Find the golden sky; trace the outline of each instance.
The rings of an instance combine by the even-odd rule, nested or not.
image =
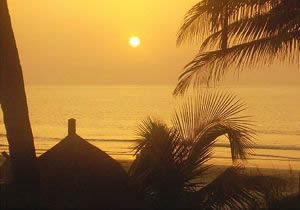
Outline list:
[[[170,1],[154,0],[111,0],[107,1],[101,0],[9,0],[9,6],[26,80],[29,84],[36,83],[81,84],[134,83],[140,84],[147,83],[175,83],[178,75],[186,62],[193,57],[194,51],[189,48],[175,48],[176,34],[185,12],[197,1],[193,0],[174,0]],[[139,36],[142,42],[140,48],[131,48],[128,44],[129,37],[133,35]]]
[[[197,0],[64,0],[8,0],[9,7],[18,46],[26,82],[28,84],[91,84],[176,84],[177,78],[183,67],[190,60],[197,51],[195,46],[176,47],[176,34],[182,22],[185,12],[197,2]],[[129,38],[135,35],[141,38],[141,47],[133,48],[128,45]]]

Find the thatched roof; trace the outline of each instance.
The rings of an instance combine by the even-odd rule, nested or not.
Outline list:
[[[69,127],[69,135],[64,139],[48,151],[39,157],[39,163],[41,176],[42,194],[42,206],[53,209],[111,209],[130,208],[135,207],[134,197],[129,186],[129,179],[127,174],[120,164],[104,152],[83,139],[79,136],[75,134],[75,126],[73,129]]]

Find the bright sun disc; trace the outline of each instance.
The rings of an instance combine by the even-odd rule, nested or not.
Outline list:
[[[131,37],[129,41],[130,46],[134,47],[138,47],[140,44],[140,38],[135,36],[136,37]]]

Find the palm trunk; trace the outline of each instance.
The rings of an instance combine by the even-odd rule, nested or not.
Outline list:
[[[228,0],[226,0],[224,1],[223,16],[223,24],[222,22],[223,29],[222,34],[221,49],[223,49],[223,50],[228,48],[228,22],[229,16],[228,12],[229,14],[228,8],[229,10],[228,5]]]
[[[7,0],[0,0],[0,101],[3,113],[3,117],[8,141],[13,173],[13,180],[12,185],[13,187],[14,199],[12,208],[36,208],[38,204],[39,192],[39,172],[37,166],[37,162],[33,140],[33,136],[30,123],[23,78],[18,52],[9,14]]]

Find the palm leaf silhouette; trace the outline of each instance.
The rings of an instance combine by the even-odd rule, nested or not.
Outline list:
[[[139,125],[139,144],[135,147],[136,153],[136,158],[131,167],[129,173],[135,187],[148,207],[152,209],[179,209],[194,208],[199,209],[213,207],[211,208],[248,206],[253,205],[254,200],[259,203],[263,197],[264,193],[263,189],[258,187],[262,179],[266,179],[266,177],[248,179],[246,175],[241,175],[237,167],[230,169],[210,184],[206,183],[201,177],[208,173],[212,166],[206,162],[213,156],[213,146],[220,136],[226,136],[230,144],[232,159],[234,161],[247,158],[248,150],[253,144],[252,140],[255,133],[252,128],[250,118],[241,114],[246,107],[241,101],[231,94],[225,93],[212,92],[211,91],[198,93],[195,97],[187,97],[185,101],[177,107],[172,119],[172,125],[170,128],[164,123],[149,117]],[[212,194],[214,190],[219,189],[220,182],[224,185],[229,186],[235,179],[234,177],[241,179],[232,186],[236,186],[229,192],[225,191],[225,188],[219,193]],[[229,179],[228,174],[233,178]],[[224,193],[223,198],[220,193]]]
[[[219,81],[225,73],[233,69],[238,72],[244,69],[251,69],[271,64],[275,61],[283,63],[300,63],[299,53],[300,49],[300,1],[296,0],[248,0],[244,1],[236,0],[224,0],[220,1],[214,0],[204,0],[197,4],[188,12],[180,29],[178,35],[177,44],[180,45],[186,41],[197,41],[201,44],[199,52],[193,60],[185,66],[184,72],[180,75],[178,84],[174,92],[175,95],[184,94],[191,84],[196,88],[202,84],[206,84]]]

